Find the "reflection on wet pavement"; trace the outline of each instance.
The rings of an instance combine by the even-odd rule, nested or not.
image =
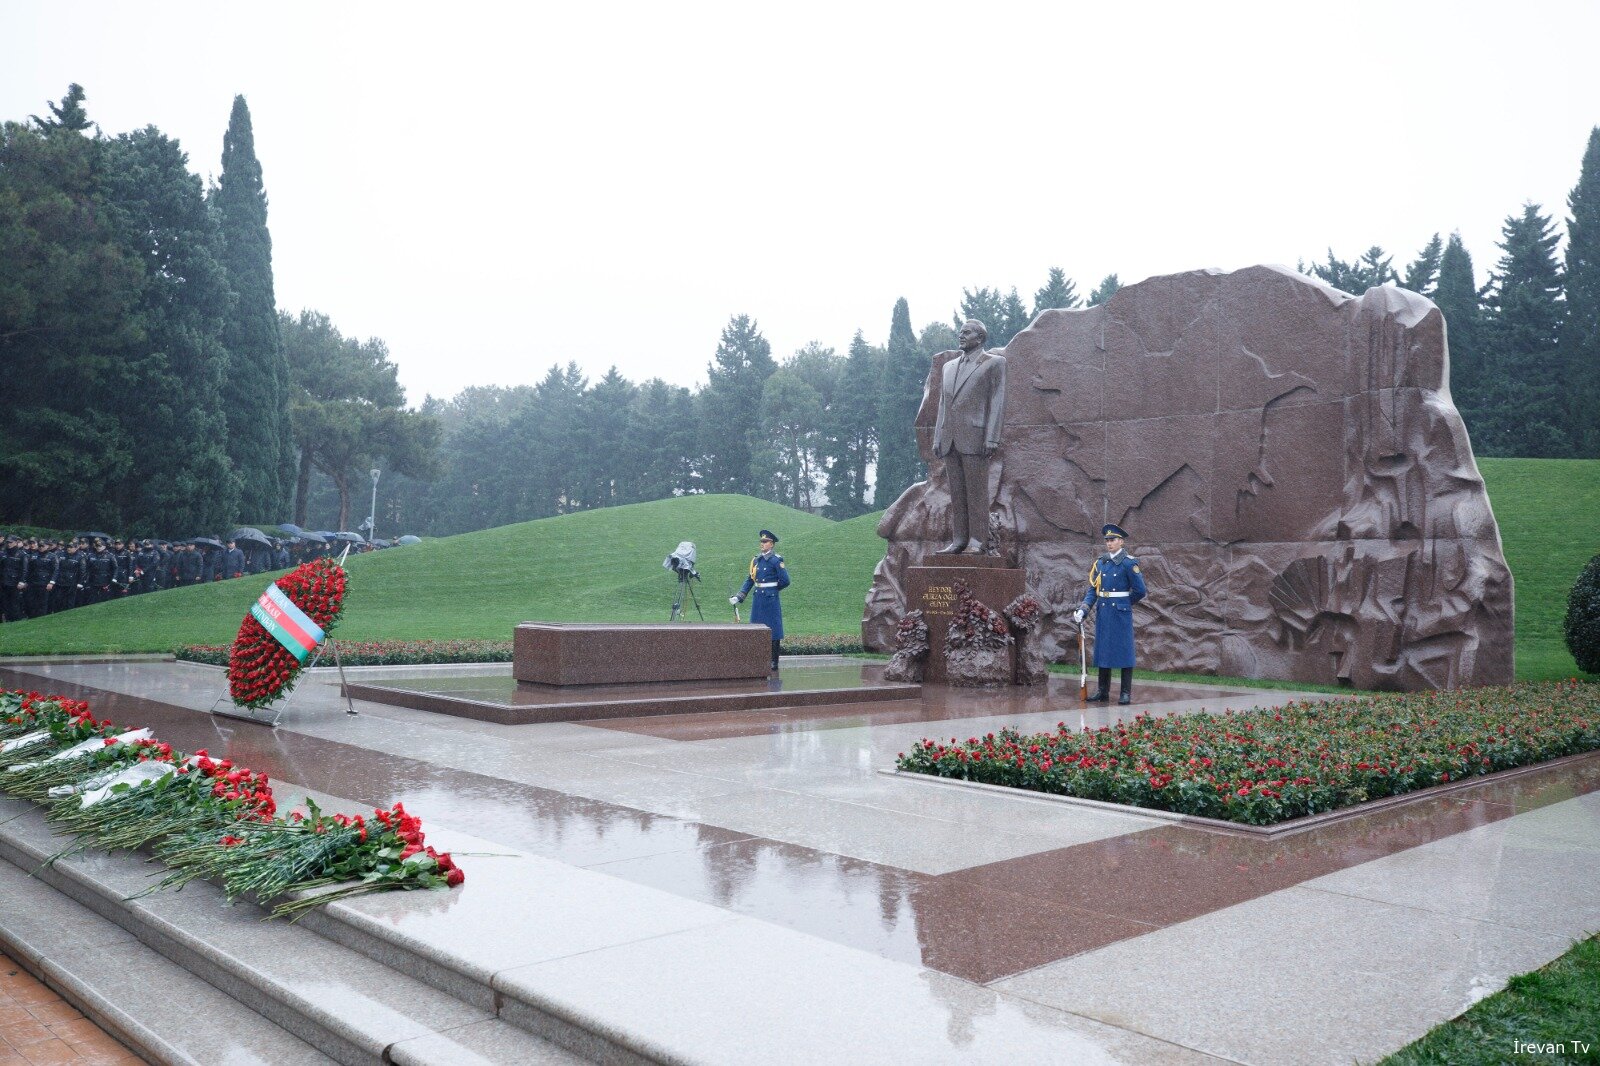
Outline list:
[[[1139,829],[934,874],[868,861],[631,806],[433,763],[442,742],[426,729],[414,729],[415,751],[403,756],[295,732],[215,719],[186,707],[0,668],[0,687],[48,690],[90,700],[98,716],[146,726],[185,751],[204,748],[292,783],[375,806],[401,801],[426,819],[525,851],[782,925],[895,960],[984,983],[1207,914],[1328,874],[1600,789],[1600,756],[1589,757],[1272,840],[1218,834],[1182,824]],[[962,692],[929,685],[920,701],[713,715],[702,713],[606,723],[592,734],[599,739],[622,731],[682,748],[682,769],[694,771],[697,754],[717,761],[729,791],[821,813],[825,800],[781,788],[781,781],[849,770],[843,790],[887,787],[871,770],[884,759],[874,744],[902,742],[908,725],[965,719],[1079,714],[1075,679],[1042,691]],[[1140,689],[1144,711],[1250,705],[1259,694],[1200,687],[1149,685]],[[448,735],[454,742],[494,746],[545,727],[526,726]],[[774,749],[696,747],[696,741],[766,736],[785,741]],[[867,792],[845,792],[853,810],[883,814]],[[1114,708],[1085,712],[1086,725],[1115,719]],[[821,730],[832,742],[821,747],[803,741]],[[594,767],[597,759],[579,750],[570,757]]]

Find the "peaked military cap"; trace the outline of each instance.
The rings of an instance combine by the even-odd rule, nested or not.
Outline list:
[[[1103,526],[1102,533],[1102,537],[1111,536],[1126,538],[1127,534],[1121,527],[1113,523],[1108,523]]]
[[[776,544],[779,540],[778,536],[771,531],[766,529],[762,529],[759,534],[759,539],[764,540],[768,540]]]

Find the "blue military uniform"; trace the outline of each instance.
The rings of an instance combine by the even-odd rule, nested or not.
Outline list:
[[[1100,686],[1092,701],[1105,703],[1109,698],[1110,671],[1116,668],[1121,671],[1119,704],[1131,703],[1132,669],[1135,663],[1134,629],[1132,607],[1148,594],[1138,560],[1119,548],[1115,553],[1101,554],[1092,565],[1082,606],[1084,612],[1095,611],[1094,665],[1099,669]],[[1102,531],[1106,536],[1125,537],[1124,530],[1113,524],[1107,524]]]
[[[790,584],[790,578],[782,556],[771,549],[752,558],[748,576],[741,587],[737,599],[742,600],[753,591],[755,597],[750,609],[750,622],[767,626],[771,630],[772,650],[771,667],[776,670],[780,651],[779,644],[784,635],[782,609],[779,593]],[[761,530],[761,538],[776,543],[777,537],[767,530]]]

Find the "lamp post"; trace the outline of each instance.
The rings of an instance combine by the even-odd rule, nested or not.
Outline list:
[[[370,541],[376,541],[375,529],[376,497],[378,484],[381,471],[377,468],[373,468],[369,471],[372,482],[372,494],[371,507],[368,518],[368,536]]]

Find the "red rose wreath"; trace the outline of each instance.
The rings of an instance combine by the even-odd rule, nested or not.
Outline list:
[[[290,691],[302,667],[301,662],[275,639],[253,615],[247,614],[231,647],[228,668],[230,695],[236,706],[253,709],[267,706]],[[321,558],[303,564],[275,582],[279,589],[328,635],[342,614],[347,579],[346,572],[333,559]]]

